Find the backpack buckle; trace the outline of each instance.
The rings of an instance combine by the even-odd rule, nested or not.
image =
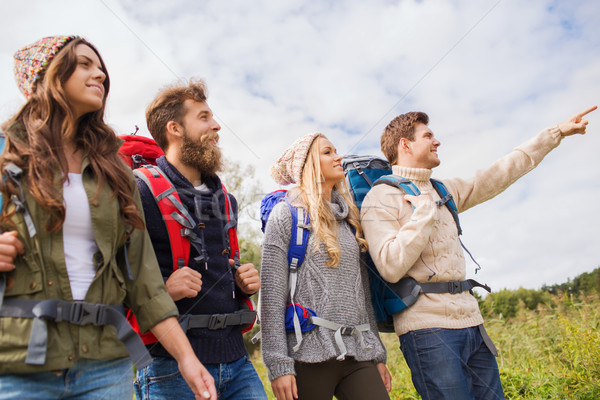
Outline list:
[[[449,281],[448,284],[448,293],[453,294],[458,294],[463,292],[462,283],[461,281]]]
[[[355,331],[355,327],[351,326],[343,326],[340,328],[340,334],[344,336],[351,336],[353,335]]]
[[[77,325],[85,325],[92,324],[97,326],[101,324],[102,311],[102,307],[96,304],[87,303],[83,302],[77,302],[72,305],[69,317],[69,321]]]
[[[209,319],[207,328],[210,330],[214,330],[223,329],[226,327],[226,323],[227,315],[225,314],[213,314],[215,315],[211,315]]]

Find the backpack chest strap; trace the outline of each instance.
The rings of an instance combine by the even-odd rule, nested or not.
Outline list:
[[[489,286],[485,284],[482,284],[472,279],[467,279],[469,280],[441,282],[429,282],[417,283],[421,288],[423,293],[445,293],[456,294],[471,290],[475,287],[480,287],[484,289],[489,292],[492,292]]]
[[[340,354],[336,359],[340,361],[345,359],[347,352],[345,344],[343,343],[342,336],[353,336],[358,338],[363,349],[369,349],[372,347],[366,346],[362,332],[367,332],[371,329],[368,323],[352,326],[348,326],[340,324],[315,316],[311,316],[310,321],[312,324],[326,328],[335,331],[334,336],[335,342]]]
[[[254,322],[256,315],[256,311],[252,310],[239,310],[235,312],[225,314],[187,315],[180,317],[179,321],[184,332],[194,328],[205,328],[211,330],[223,329],[229,326],[233,326],[248,325]]]
[[[99,326],[110,325],[116,328],[118,338],[125,346],[138,370],[143,368],[151,363],[152,359],[140,338],[133,330],[124,315],[123,306],[119,305],[109,305],[80,302],[71,302],[60,300],[37,300],[15,299],[5,299],[0,313],[0,317],[30,318],[34,319],[25,362],[32,365],[41,365],[45,364],[47,345],[47,327],[46,320],[58,322],[67,322],[78,326],[91,325]]]

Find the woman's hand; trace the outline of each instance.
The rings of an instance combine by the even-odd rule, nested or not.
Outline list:
[[[292,400],[298,398],[296,380],[294,375],[288,374],[289,375],[284,375],[277,378],[272,381],[271,385],[273,393],[278,400]]]
[[[392,379],[390,374],[385,364],[383,363],[378,363],[376,366],[380,374],[384,384],[387,391],[388,392],[390,392],[392,387],[391,382]]]
[[[0,234],[0,272],[5,272],[12,271],[15,267],[14,263],[14,259],[20,254],[24,253],[24,246],[18,238],[18,233],[15,231],[10,231],[8,232],[4,232]]]
[[[583,119],[583,116],[597,109],[597,106],[594,106],[586,110],[573,116],[566,121],[562,123],[558,124],[560,130],[563,137],[568,136],[575,134],[585,134],[588,121]]]

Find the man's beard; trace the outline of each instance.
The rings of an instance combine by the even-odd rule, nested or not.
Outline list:
[[[214,175],[223,169],[221,157],[221,151],[217,144],[212,141],[218,142],[219,138],[217,134],[204,134],[198,142],[192,140],[184,130],[182,141],[181,156],[181,162],[186,165],[195,168],[200,171],[202,175]]]

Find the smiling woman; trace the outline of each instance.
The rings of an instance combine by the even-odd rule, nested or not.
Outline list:
[[[105,98],[105,90],[103,83],[106,78],[106,74],[98,56],[92,48],[82,43],[75,46],[75,52],[77,59],[77,66],[71,75],[64,84],[65,93],[67,100],[70,104],[76,119],[80,118],[83,115],[98,110],[103,106]]]
[[[289,147],[271,169],[274,180],[280,184],[297,183],[299,187],[289,191],[285,200],[274,207],[267,222],[263,247],[261,279],[262,350],[273,392],[278,399],[331,399],[335,395],[339,400],[366,399],[389,399],[391,379],[386,366],[386,351],[379,337],[371,304],[368,278],[360,263],[360,253],[367,251],[358,220],[358,210],[349,197],[339,156],[334,146],[324,135],[317,133],[304,136]],[[309,217],[310,225],[304,260],[298,267],[288,266],[288,249],[297,229],[293,228],[293,211],[305,210]],[[301,329],[299,320],[307,318],[309,312],[312,316],[309,323]],[[289,320],[295,320],[292,328]]]
[[[0,159],[1,181],[0,190],[5,200],[0,215],[0,296],[3,303],[0,312],[0,399],[28,398],[100,398],[131,399],[133,394],[132,360],[139,369],[152,362],[139,337],[133,332],[123,314],[124,302],[135,313],[143,330],[151,330],[179,363],[181,373],[197,396],[216,399],[212,378],[195,356],[176,319],[177,309],[166,291],[140,213],[139,194],[131,171],[117,156],[119,142],[114,132],[104,121],[104,109],[109,87],[109,78],[102,58],[93,45],[77,36],[55,36],[42,39],[15,53],[16,82],[28,100],[18,113],[3,125],[6,137],[6,148]]]

